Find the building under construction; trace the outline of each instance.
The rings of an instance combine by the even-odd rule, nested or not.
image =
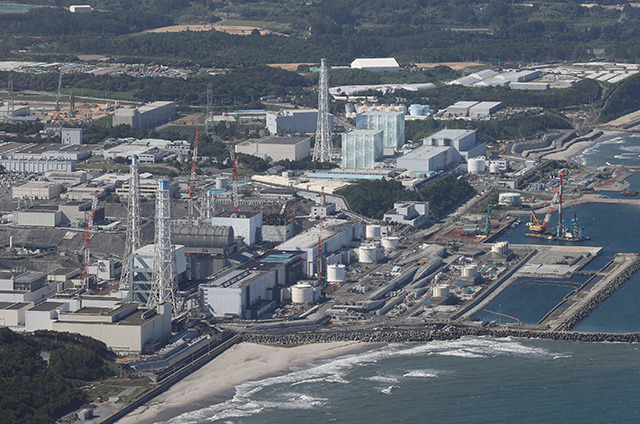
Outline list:
[[[267,199],[259,197],[243,197],[237,204],[238,211],[247,213],[262,213],[262,241],[275,242],[282,242],[294,236],[297,232],[296,223],[297,202],[287,199]],[[230,197],[218,197],[212,200],[213,216],[222,215],[232,210],[232,202]]]

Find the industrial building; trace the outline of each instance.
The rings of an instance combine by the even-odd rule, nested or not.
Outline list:
[[[86,182],[87,178],[87,172],[85,171],[64,172],[54,171],[49,171],[45,173],[45,178],[49,181],[56,183],[63,184],[64,186],[68,186],[80,184]]]
[[[153,272],[154,254],[155,244],[148,244],[134,251],[130,257],[130,268],[129,299],[142,304],[147,304],[151,290]],[[184,246],[180,245],[172,245],[172,270],[177,282],[180,283],[187,280],[187,265]]]
[[[103,156],[108,160],[113,160],[117,158],[122,158],[127,159],[132,156],[137,156],[139,161],[142,163],[156,163],[161,161],[166,155],[158,150],[156,147],[150,147],[144,144],[122,144],[103,151]]]
[[[13,117],[17,117],[28,116],[30,113],[30,106],[14,106],[13,113]],[[0,106],[0,119],[6,119],[10,118],[9,113],[10,115],[8,104],[3,104],[5,105]]]
[[[23,184],[17,185],[13,185],[11,189],[13,199],[38,199],[49,200],[57,198],[63,190],[63,185],[50,182],[30,181]]]
[[[158,179],[154,178],[150,175],[145,175],[141,174],[140,177],[139,192],[141,197],[150,198],[156,195],[158,184]],[[116,194],[122,198],[128,198],[129,192],[129,185],[128,176],[127,179],[123,179],[122,185],[116,188]],[[170,183],[170,194],[172,197],[177,195],[178,191],[178,183]]]
[[[318,242],[320,235],[322,239],[322,251],[326,264],[343,263],[349,263],[349,250],[352,243],[361,241],[363,234],[363,224],[361,220],[356,222],[336,219],[329,219],[324,222],[322,231],[316,226],[304,232],[299,234],[277,246],[276,249],[283,251],[294,252],[300,251],[306,253],[306,272],[307,276],[313,275],[316,270],[318,250]]]
[[[489,69],[486,69],[479,71],[446,83],[449,85],[456,85],[471,86],[477,83],[486,79],[491,78],[498,75],[499,73],[493,70]]]
[[[477,130],[449,129],[443,129],[423,139],[423,144],[426,146],[453,146],[465,160],[476,157],[486,155],[486,144],[477,141]]]
[[[6,157],[0,158],[0,165],[7,171],[11,172],[42,173],[52,171],[57,171],[66,173],[75,171],[75,162],[67,160],[47,160],[17,159],[11,159]]]
[[[80,145],[67,145],[52,143],[30,143],[24,145],[24,147],[9,154],[6,156],[12,159],[43,160],[47,159],[73,161],[81,161],[89,158],[92,154],[92,150],[96,146]]]
[[[62,144],[74,145],[78,145],[83,144],[83,137],[82,128],[61,128],[61,140]]]
[[[59,205],[40,205],[25,209],[20,209],[13,212],[13,224],[19,226],[43,226],[47,227],[70,226],[77,227],[86,222],[91,209],[91,202],[72,201]],[[99,207],[95,209],[94,222],[99,223],[105,221],[105,211],[104,207]]]
[[[358,129],[342,134],[342,168],[349,169],[374,169],[376,161],[382,158],[384,152],[383,137],[383,131],[375,130],[366,130]]]
[[[211,224],[218,226],[229,226],[233,228],[233,231],[236,237],[242,237],[245,244],[249,246],[252,246],[262,241],[262,234],[263,216],[261,212],[239,211],[225,211],[216,216],[211,218]]]
[[[385,155],[392,155],[404,145],[405,139],[405,114],[401,112],[365,112],[356,116],[356,129],[383,131],[383,146]]]
[[[228,265],[228,257],[237,251],[233,228],[229,226],[215,226],[208,223],[199,223],[194,225],[177,223],[172,226],[172,241],[177,244],[185,247],[188,275],[188,280],[200,280],[220,271]]]
[[[399,65],[395,58],[356,58],[351,64],[351,69],[360,69],[367,70],[373,72],[397,72],[401,69]]]
[[[305,276],[305,266],[304,253],[296,252],[270,251],[261,256],[241,265],[236,269],[224,271],[217,275],[212,276],[205,284],[200,285],[200,292],[203,311],[206,315],[216,317],[233,316],[245,319],[256,319],[271,311],[281,299],[280,290],[297,282]]]
[[[429,202],[396,202],[394,205],[394,209],[384,214],[383,218],[385,222],[394,224],[407,225],[411,226],[415,228],[419,228],[427,224],[429,220]]]
[[[5,270],[0,271],[0,302],[29,302],[38,303],[43,301],[56,293],[57,283],[49,283],[46,274],[32,271],[20,272]]]
[[[89,296],[68,296],[58,295],[35,305],[28,303],[26,309],[24,303],[16,303],[4,309],[17,311],[9,315],[12,321],[3,323],[17,330],[30,332],[41,330],[76,333],[100,340],[116,353],[123,354],[132,354],[151,353],[168,340],[171,334],[171,305],[163,304],[153,309],[140,309],[138,304],[125,302],[121,299],[111,297]],[[0,303],[0,319],[4,314],[3,303]]]
[[[480,102],[470,107],[468,113],[469,119],[480,119],[489,117],[493,114],[497,112],[502,109],[502,102]]]
[[[72,13],[77,13],[81,14],[90,13],[92,12],[92,7],[89,5],[73,5],[69,6],[69,11]]]
[[[462,162],[462,157],[453,146],[420,146],[413,150],[405,154],[397,159],[397,167],[414,172],[434,172],[442,170],[452,164]]]
[[[284,110],[274,113],[270,112],[266,114],[266,126],[271,135],[282,135],[286,133],[295,134],[310,134],[316,132],[318,111],[314,109],[297,109],[295,110]],[[329,124],[332,132],[333,130],[333,115],[329,115]]]
[[[294,161],[302,160],[310,156],[311,142],[309,137],[281,137],[271,136],[256,140],[248,140],[235,145],[235,149],[237,153],[241,153],[256,156],[269,161],[289,160]]]
[[[113,116],[112,125],[115,126],[123,124],[129,125],[138,128],[153,128],[169,122],[175,118],[176,114],[175,103],[166,101],[157,101],[132,109],[117,109]]]

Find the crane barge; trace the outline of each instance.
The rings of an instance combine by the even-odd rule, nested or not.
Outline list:
[[[576,214],[575,213],[569,225],[565,224],[562,217],[562,208],[563,180],[566,175],[563,169],[559,173],[559,186],[550,204],[543,221],[538,218],[533,210],[531,212],[531,220],[528,224],[528,228],[532,232],[524,234],[528,237],[539,238],[550,240],[554,240],[574,242],[579,242],[589,240],[589,237],[584,235],[583,229],[580,225]],[[558,205],[558,222],[555,232],[548,232],[548,225],[556,202]]]

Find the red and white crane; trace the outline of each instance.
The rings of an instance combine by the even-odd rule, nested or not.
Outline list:
[[[194,142],[192,160],[191,176],[190,180],[189,189],[188,214],[188,220],[189,224],[193,224],[194,206],[194,192],[196,177],[197,158],[198,154],[199,136],[199,128],[196,128],[196,132]]]
[[[84,263],[83,278],[83,288],[88,290],[89,286],[89,275],[88,270],[90,262],[91,255],[90,250],[90,242],[93,235],[93,229],[98,200],[99,190],[96,190],[93,196],[89,220],[86,226],[85,233]]]

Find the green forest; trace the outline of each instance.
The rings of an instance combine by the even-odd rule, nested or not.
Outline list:
[[[3,414],[1,421],[7,424],[34,424],[53,423],[57,418],[80,407],[88,401],[86,394],[80,387],[91,381],[109,376],[114,373],[113,355],[103,343],[91,338],[75,334],[40,331],[27,335],[16,333],[6,328],[0,328],[0,410]],[[45,353],[49,354],[48,364],[44,359]]]
[[[344,196],[348,202],[351,209],[355,212],[370,218],[381,220],[384,214],[393,208],[393,204],[398,201],[422,201],[429,202],[430,213],[432,220],[438,220],[472,194],[474,190],[465,179],[457,179],[449,175],[436,181],[417,191],[405,190],[400,181],[390,180],[361,181],[338,190],[336,194]]]
[[[277,62],[308,62],[327,57],[332,64],[345,64],[360,56],[394,56],[403,62],[440,61],[476,61],[526,63],[536,61],[589,59],[593,48],[603,49],[610,59],[640,60],[640,48],[636,41],[640,33],[640,10],[624,2],[617,8],[606,7],[609,2],[601,1],[596,7],[584,7],[574,0],[536,1],[524,5],[504,0],[401,0],[397,1],[379,0],[360,2],[353,0],[242,0],[235,2],[216,0],[146,0],[134,3],[123,0],[88,0],[95,10],[89,15],[74,15],[66,9],[71,2],[67,0],[54,0],[55,7],[35,8],[24,14],[0,14],[0,31],[5,37],[0,53],[7,57],[15,55],[19,49],[34,55],[104,54],[139,62],[153,62],[160,58],[207,66],[249,66]],[[240,36],[214,32],[189,32],[162,34],[144,33],[146,29],[181,23],[196,24],[230,21],[257,23],[285,35],[262,35]],[[43,5],[52,4],[34,0]]]

